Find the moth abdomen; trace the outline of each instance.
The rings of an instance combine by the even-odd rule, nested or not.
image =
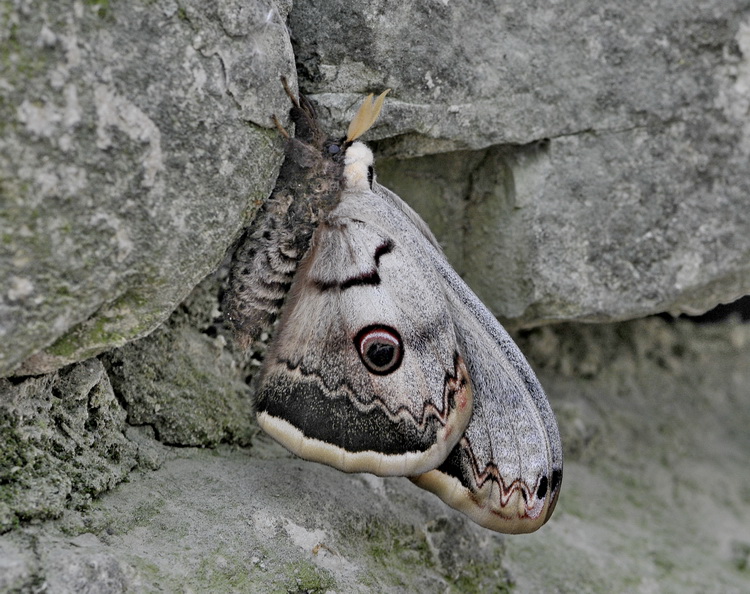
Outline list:
[[[236,250],[230,272],[229,285],[223,303],[224,314],[234,328],[238,343],[245,348],[260,336],[261,332],[270,328],[279,313],[305,250],[298,245],[299,236],[288,229],[284,221],[284,213],[274,212],[274,208],[262,211],[258,228],[251,234],[246,235]]]

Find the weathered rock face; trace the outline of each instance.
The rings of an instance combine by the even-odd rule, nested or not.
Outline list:
[[[516,326],[536,326],[552,320],[613,320],[660,311],[699,311],[750,291],[750,7],[739,0],[621,6],[616,3],[487,3],[308,2],[159,0],[145,3],[20,0],[0,8],[0,590],[100,591],[207,590],[394,591],[429,589],[551,591],[749,590],[748,481],[748,326],[729,323],[713,327],[649,320],[618,324],[543,326],[521,332],[520,345],[538,371],[559,420],[567,465],[556,516],[539,533],[507,540],[480,528],[403,480],[350,475],[294,459],[255,433],[248,380],[257,356],[234,351],[221,326],[222,275],[211,275],[273,186],[281,155],[280,133],[271,128],[270,113],[284,120],[289,104],[277,79],[285,74],[313,96],[328,130],[342,132],[364,93],[392,87],[379,124],[371,131],[379,179],[420,210],[445,245],[447,256],[492,309]],[[221,442],[254,447],[198,450]]]
[[[381,180],[411,200],[430,205],[422,211],[438,229],[449,212],[449,234],[440,236],[457,266],[495,313],[524,326],[560,319],[622,319],[659,311],[701,311],[750,291],[750,215],[744,204],[750,189],[746,165],[750,156],[750,15],[741,2],[652,6],[648,11],[584,2],[558,10],[530,4],[499,8],[479,2],[441,5],[302,3],[288,15],[304,90],[315,98],[330,130],[343,130],[364,90],[394,88],[374,137],[382,154],[402,157],[446,152],[420,160],[393,161],[381,168]],[[216,264],[271,187],[280,155],[268,114],[285,114],[288,106],[276,78],[282,73],[294,79],[285,4],[225,1],[214,4],[161,2],[147,7],[101,4],[19,3],[6,16],[0,163],[2,197],[0,273],[6,281],[0,296],[0,373],[41,373],[120,345],[153,329]]]
[[[453,263],[487,305],[511,324],[528,326],[561,319],[600,321],[635,317],[664,311],[698,314],[722,302],[730,302],[750,290],[750,209],[744,207],[750,188],[738,160],[714,170],[715,180],[707,185],[698,171],[673,148],[682,144],[677,131],[656,135],[641,129],[612,134],[583,134],[520,147],[495,147],[483,151],[451,153],[402,161],[388,160],[379,167],[380,183],[410,198],[444,244]]]
[[[0,162],[0,376],[23,366],[18,373],[42,373],[122,344],[155,328],[207,273],[215,269],[234,238],[272,188],[280,158],[278,132],[269,130],[271,113],[286,114],[289,107],[277,76],[293,76],[293,59],[282,12],[263,4],[185,2],[130,3],[24,2],[10,4],[1,11]]]
[[[206,277],[163,325],[146,337],[102,355],[43,376],[0,378],[0,534],[22,523],[58,517],[66,507],[81,508],[90,504],[92,499],[124,480],[134,468],[149,469],[159,468],[163,456],[154,440],[175,446],[214,446],[222,442],[248,446],[257,430],[243,362],[250,354],[238,354],[228,344],[223,325],[216,318],[220,281],[217,274]]]
[[[477,149],[500,144],[523,145],[543,139],[592,132],[607,133],[643,127],[656,132],[667,123],[690,122],[699,118],[729,132],[733,124],[735,140],[747,140],[750,129],[744,116],[746,108],[748,7],[741,0],[652,4],[639,10],[613,2],[573,2],[561,7],[533,1],[499,6],[480,0],[440,4],[395,3],[377,0],[358,6],[343,0],[298,4],[289,17],[303,89],[331,110],[330,119],[342,127],[348,119],[347,111],[362,92],[388,87],[395,89],[379,131],[379,138],[412,132],[405,147],[403,138],[392,152],[415,155],[435,152],[436,145],[423,139],[437,140],[444,149]]]
[[[325,107],[333,129],[342,129],[360,93],[388,87],[394,88],[373,137],[390,138],[377,144],[382,153],[402,157],[468,149],[474,150],[388,164],[379,181],[424,206],[422,211],[469,282],[495,313],[525,326],[560,319],[600,320],[625,319],[665,310],[696,313],[750,292],[750,180],[747,173],[750,150],[750,15],[745,2],[659,3],[636,9],[616,3],[567,2],[565,7],[531,2],[501,6],[479,1],[455,3],[395,3],[369,2],[360,10],[344,9],[344,2],[302,3],[289,15],[304,89]],[[440,235],[442,220],[449,228]]]
[[[21,528],[0,538],[0,591],[25,591],[43,582],[54,592],[98,591],[325,592],[411,592],[415,591],[504,592],[515,584],[517,592],[747,592],[750,581],[750,552],[747,457],[750,444],[747,386],[750,381],[750,326],[730,323],[708,326],[652,319],[615,324],[544,327],[525,332],[519,343],[528,353],[556,409],[567,459],[561,496],[553,518],[535,534],[507,537],[482,529],[406,479],[344,473],[295,458],[266,438],[256,439],[251,450],[152,447],[163,461],[159,471],[136,475],[84,511],[67,510],[60,520]]]
[[[24,521],[46,519],[59,516],[66,506],[80,507],[121,481],[137,463],[138,446],[125,437],[125,412],[116,399],[104,368],[98,360],[92,359],[86,362],[68,367],[61,372],[15,382],[8,379],[0,379],[0,515],[0,534]]]
[[[246,372],[242,365],[242,359],[230,346],[231,337],[220,322],[213,319],[218,310],[219,281],[212,274],[203,281],[163,325],[146,337],[101,356],[108,373],[114,390],[128,412],[128,422],[133,425],[146,425],[152,428],[156,436],[162,443],[181,446],[215,446],[224,441],[248,446],[256,429],[249,386],[244,381]]]

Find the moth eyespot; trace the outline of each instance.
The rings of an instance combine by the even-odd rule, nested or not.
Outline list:
[[[536,495],[537,499],[543,499],[546,495],[548,487],[548,480],[546,476],[542,476],[540,480]]]
[[[330,144],[327,149],[329,154],[334,155],[339,153],[341,149],[339,145],[334,144]]]
[[[403,345],[400,335],[395,329],[385,326],[375,326],[364,327],[355,338],[355,346],[364,365],[372,373],[378,375],[386,375],[392,373],[398,369],[401,363],[403,355]]]

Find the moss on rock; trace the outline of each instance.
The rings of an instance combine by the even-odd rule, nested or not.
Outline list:
[[[125,437],[125,412],[116,399],[104,368],[98,360],[92,359],[63,369],[56,373],[38,377],[0,379],[0,456],[0,533],[9,530],[22,521],[58,517],[67,505],[81,507],[122,480],[137,463],[137,446]]]

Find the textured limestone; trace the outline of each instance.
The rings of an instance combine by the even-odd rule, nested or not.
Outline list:
[[[116,399],[104,368],[98,360],[92,359],[65,368],[54,374],[21,380],[0,379],[0,532],[8,531],[22,521],[46,519],[59,516],[67,506],[80,507],[88,504],[92,499],[121,481],[138,462],[138,446],[126,438],[125,411]]]
[[[216,320],[221,279],[214,274],[199,285],[164,324],[146,338],[140,339],[97,359],[71,365],[55,373],[34,377],[0,379],[0,533],[25,522],[58,517],[66,507],[80,508],[89,504],[92,499],[126,479],[134,468],[150,469],[159,468],[165,455],[154,438],[173,445],[213,446],[221,442],[248,445],[256,429],[243,359],[228,344],[223,325]]]
[[[122,344],[155,328],[220,261],[234,238],[272,188],[280,157],[279,133],[271,129],[270,113],[285,117],[289,105],[277,79],[282,73],[293,77],[293,59],[282,12],[267,2],[164,2],[149,3],[27,1],[3,4],[0,10],[2,58],[0,74],[0,176],[0,373],[43,373]]]
[[[381,154],[401,157],[450,152],[418,164],[412,160],[390,164],[382,180],[418,203],[433,200],[427,212],[456,216],[444,241],[459,267],[495,313],[522,326],[563,319],[620,320],[663,310],[699,312],[750,291],[750,217],[744,203],[750,189],[746,164],[750,158],[750,12],[742,2],[660,3],[635,11],[613,3],[580,2],[560,8],[530,3],[499,7],[473,2],[439,4],[301,3],[287,17],[289,3],[223,1],[211,4],[163,0],[152,4],[19,2],[7,9],[3,29],[0,182],[0,274],[5,281],[0,296],[0,373],[41,373],[120,345],[151,332],[216,264],[272,186],[279,157],[279,135],[269,127],[271,112],[284,119],[288,107],[277,76],[294,78],[291,49],[294,44],[303,89],[315,98],[330,131],[343,131],[364,91],[393,87],[380,123],[371,133]],[[451,186],[443,182],[445,168],[461,172]],[[423,171],[423,184],[414,184],[414,170]]]
[[[294,458],[260,434],[250,450],[160,448],[165,461],[157,472],[138,473],[83,511],[69,511],[59,520],[14,531],[0,537],[0,563],[9,570],[0,574],[0,590],[47,584],[50,591],[125,591],[298,592],[507,591],[513,583],[517,592],[716,592],[741,594],[750,588],[750,500],[750,478],[746,470],[750,441],[747,390],[750,380],[750,326],[730,323],[706,326],[650,320],[594,326],[572,324],[528,330],[518,339],[539,373],[558,416],[566,455],[562,493],[552,520],[535,534],[503,537],[480,528],[404,479],[350,475]]]
[[[361,93],[392,87],[380,124],[371,133],[382,155],[415,156],[451,151],[446,155],[389,164],[380,181],[421,205],[432,225],[451,217],[449,234],[438,235],[476,290],[495,313],[524,326],[551,320],[619,320],[662,311],[697,313],[750,292],[750,215],[746,205],[750,189],[747,165],[750,158],[750,10],[743,1],[660,2],[634,9],[616,2],[524,3],[496,6],[478,0],[458,3],[393,3],[380,0],[350,11],[344,2],[301,3],[289,16],[303,88],[320,102],[331,129],[344,130]]]
[[[217,277],[211,276],[199,285],[164,324],[147,337],[110,352],[103,359],[116,394],[128,411],[128,424],[151,426],[160,442],[174,445],[213,446],[221,442],[229,442],[247,445],[256,429],[250,390],[244,380],[246,372],[241,364],[241,358],[235,356],[229,343],[231,336],[225,335],[221,323],[217,320],[219,283]]]
[[[209,276],[273,185],[281,147],[268,115],[285,117],[288,106],[277,77],[293,77],[296,56],[302,89],[313,95],[329,130],[342,132],[364,93],[392,87],[381,121],[372,132],[380,181],[416,205],[442,240],[451,261],[495,312],[521,327],[553,320],[612,320],[667,310],[699,311],[749,291],[750,9],[740,0],[623,5],[612,2],[521,3],[505,6],[487,3],[281,2],[238,0],[129,3],[20,1],[0,4],[0,377],[0,408],[0,591],[507,591],[691,591],[750,591],[749,486],[746,470],[750,421],[748,327],[730,323],[705,328],[652,320],[597,326],[564,325],[523,331],[518,341],[538,370],[561,424],[566,463],[561,502],[550,524],[537,534],[509,539],[483,531],[405,481],[346,475],[295,459],[255,434],[245,378],[257,356],[235,352],[223,333],[217,308],[222,281]],[[252,449],[166,447],[156,440],[178,445],[253,444]]]

